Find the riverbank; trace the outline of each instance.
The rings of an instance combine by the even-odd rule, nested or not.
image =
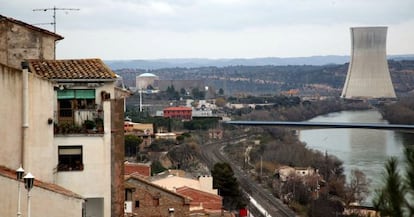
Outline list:
[[[376,188],[380,186],[384,164],[390,156],[395,156],[400,159],[403,159],[404,138],[405,134],[387,130],[350,129],[320,129],[316,130],[301,130],[299,137],[301,141],[306,143],[309,148],[321,151],[325,151],[338,157],[343,163],[345,175],[348,177],[352,169],[358,169],[365,173],[368,178],[372,180],[370,188],[371,194],[367,199],[368,205],[371,204],[372,194]],[[323,122],[337,122],[350,123],[354,122],[377,123],[386,123],[387,121],[383,119],[381,113],[376,110],[365,110],[363,111],[344,111],[332,113],[315,117],[308,121]]]

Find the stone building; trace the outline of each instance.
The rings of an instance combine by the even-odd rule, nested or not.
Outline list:
[[[21,62],[25,59],[55,59],[55,51],[56,41],[62,40],[63,37],[47,30],[40,28],[12,18],[0,15],[0,63],[10,67],[20,69]]]
[[[172,216],[177,217],[186,217],[190,216],[190,199],[186,197],[151,183],[135,176],[127,176],[125,180],[125,196],[126,216],[149,217],[149,216],[166,217]]]

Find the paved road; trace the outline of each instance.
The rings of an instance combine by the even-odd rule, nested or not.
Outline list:
[[[232,140],[238,140],[244,137],[236,137],[229,140],[223,140],[219,142],[215,143],[206,143],[200,146],[201,150],[201,158],[207,165],[211,169],[215,163],[220,162],[227,162],[231,165],[235,175],[238,180],[240,185],[242,189],[246,192],[264,208],[269,216],[276,217],[291,217],[296,216],[294,212],[290,209],[278,199],[273,196],[268,190],[262,187],[257,183],[250,178],[244,171],[229,160],[220,150],[224,144]],[[266,216],[257,209],[251,209],[254,213],[253,214],[255,217]]]

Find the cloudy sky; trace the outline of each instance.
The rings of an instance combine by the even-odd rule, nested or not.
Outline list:
[[[388,26],[387,54],[414,54],[414,0],[86,0],[0,0],[0,15],[10,17],[32,24],[53,22],[53,11],[32,11],[33,9],[52,8],[78,8],[80,11],[56,10],[57,33],[66,38],[57,44],[57,57],[61,59],[98,57],[105,60],[128,59],[189,58],[242,58],[265,57],[290,57],[324,55],[350,55],[350,37],[349,28],[356,26]],[[39,27],[53,31],[53,25],[40,25]]]

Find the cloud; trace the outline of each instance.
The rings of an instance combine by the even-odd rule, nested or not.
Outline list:
[[[61,8],[79,8],[79,11],[57,11],[57,31],[66,38],[58,44],[58,58],[91,57],[101,57],[105,59],[189,57],[209,57],[213,58],[226,57],[291,56],[301,56],[335,54],[349,54],[350,45],[349,27],[360,26],[384,25],[389,27],[388,51],[393,54],[400,53],[414,53],[414,23],[414,0],[88,0],[39,0],[33,1],[19,0],[1,2],[0,14],[18,19],[30,23],[52,22],[53,11],[39,12],[31,12],[35,8],[50,8],[54,6]],[[40,27],[53,30],[51,25]]]

